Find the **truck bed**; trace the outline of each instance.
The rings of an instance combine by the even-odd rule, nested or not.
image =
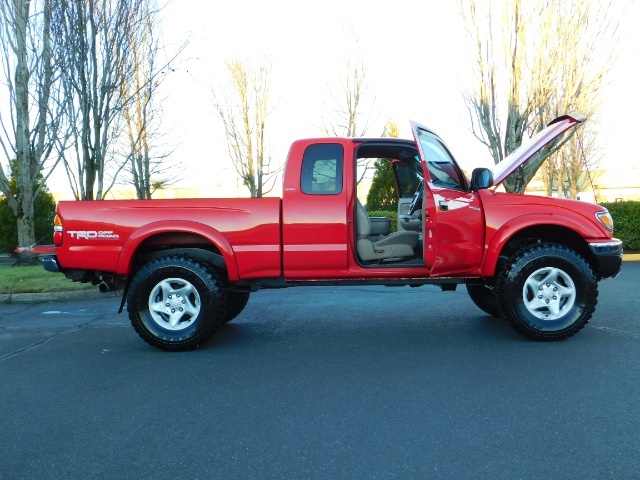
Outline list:
[[[185,235],[194,246],[200,243],[211,244],[210,239],[215,238],[222,242],[223,256],[234,256],[239,277],[245,279],[260,277],[273,277],[281,275],[281,200],[277,198],[247,198],[236,199],[121,200],[108,201],[60,202],[58,212],[64,226],[64,248],[57,248],[59,264],[66,269],[78,269],[129,274],[132,253],[142,244],[159,245],[170,240],[170,236]]]

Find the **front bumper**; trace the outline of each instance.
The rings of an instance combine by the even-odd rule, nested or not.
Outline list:
[[[603,278],[615,277],[621,270],[623,251],[622,242],[615,238],[610,241],[589,243],[589,247],[594,255],[596,260],[599,275]]]

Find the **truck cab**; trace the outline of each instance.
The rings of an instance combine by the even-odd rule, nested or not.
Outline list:
[[[567,200],[501,193],[495,190],[505,178],[547,144],[585,120],[582,116],[565,116],[555,122],[499,165],[496,170],[476,169],[471,180],[466,177],[443,140],[432,130],[412,121],[414,141],[394,138],[356,139],[319,138],[294,141],[290,151],[284,177],[282,219],[283,243],[283,275],[286,280],[415,278],[418,282],[440,278],[474,279],[492,277],[495,273],[500,255],[511,253],[528,242],[550,240],[556,237],[580,250],[602,277],[610,276],[619,258],[620,246],[595,213],[605,211],[599,206]],[[368,217],[357,192],[357,166],[359,162],[386,159],[392,164],[398,195],[397,232],[380,232],[375,229],[375,220]],[[591,248],[587,239],[599,244],[611,243],[602,256]]]

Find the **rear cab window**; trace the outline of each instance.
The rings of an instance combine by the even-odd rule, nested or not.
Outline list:
[[[343,175],[344,153],[342,145],[338,144],[315,144],[310,146],[305,150],[302,162],[301,181],[301,189],[303,193],[314,195],[336,195],[342,193],[343,183]]]

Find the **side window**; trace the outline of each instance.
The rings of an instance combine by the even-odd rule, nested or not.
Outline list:
[[[308,146],[303,156],[301,178],[301,189],[303,193],[317,195],[332,195],[342,193],[343,165],[343,147],[339,144],[316,144]]]

